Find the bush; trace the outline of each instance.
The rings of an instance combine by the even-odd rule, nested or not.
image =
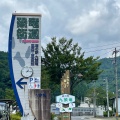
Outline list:
[[[104,117],[107,117],[107,112],[106,111],[103,113]]]
[[[61,116],[60,115],[56,115],[53,113],[51,113],[51,120],[54,120],[55,118],[55,117],[59,120],[61,120]]]
[[[53,113],[51,113],[51,120],[54,120],[55,114]]]
[[[106,117],[108,116],[108,111],[106,111],[103,113],[105,118]],[[109,116],[113,116],[113,111],[109,111]]]
[[[109,115],[112,116],[113,116],[113,111],[109,111]]]
[[[11,120],[21,120],[21,115],[18,111],[16,114],[11,114],[10,116]]]
[[[59,116],[58,119],[61,120],[61,116]]]

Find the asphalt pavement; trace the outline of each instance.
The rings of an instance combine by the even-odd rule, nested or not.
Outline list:
[[[86,116],[71,116],[71,120],[118,120],[114,117],[108,117],[110,118],[104,117],[100,117]],[[120,120],[120,118],[117,119]]]

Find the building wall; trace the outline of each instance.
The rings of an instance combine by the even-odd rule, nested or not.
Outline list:
[[[120,98],[118,98],[118,113],[120,116]],[[113,104],[113,107],[116,108],[116,98]]]

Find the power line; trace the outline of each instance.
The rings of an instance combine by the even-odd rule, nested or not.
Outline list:
[[[98,49],[89,51],[85,51],[85,53],[95,52],[100,51],[111,49],[116,48],[114,47],[110,47],[108,48]],[[91,49],[100,47],[107,46],[120,43],[120,42],[116,43],[110,44],[99,46],[98,46],[90,48],[83,48],[86,49]],[[120,46],[116,46],[116,47],[120,47]],[[110,53],[108,52],[104,54]],[[20,56],[23,58],[26,58],[24,57]],[[37,56],[40,57],[42,56]],[[112,49],[111,51],[113,51]],[[15,53],[14,51],[13,53]],[[42,51],[41,52],[42,54]],[[22,54],[22,53],[21,52],[21,54]],[[2,55],[2,57],[3,57],[3,56]],[[5,57],[6,57],[6,56],[5,55]],[[7,57],[8,57],[8,56],[7,55]]]
[[[120,42],[115,42],[117,43],[113,43],[104,45],[94,47],[86,48],[82,48],[85,49],[91,49],[101,47],[112,45],[120,43]]]
[[[115,47],[111,47],[109,48],[101,49],[90,51],[84,52],[86,53],[99,51],[110,49],[115,48]],[[120,47],[120,46],[115,46],[118,47]]]
[[[99,56],[104,56],[104,55],[109,53],[113,51],[114,50],[111,50]]]

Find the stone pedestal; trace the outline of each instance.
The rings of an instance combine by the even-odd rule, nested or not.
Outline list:
[[[29,104],[32,111],[33,116],[36,117],[33,119],[38,120],[50,120],[50,103],[51,95],[50,90],[44,89],[32,89],[28,92],[31,92],[29,93],[30,95],[30,99]]]

